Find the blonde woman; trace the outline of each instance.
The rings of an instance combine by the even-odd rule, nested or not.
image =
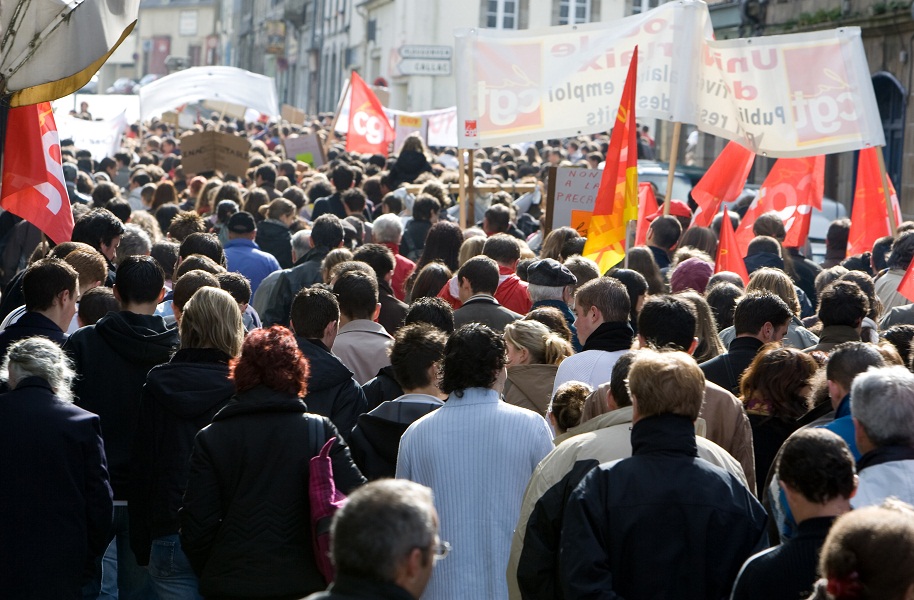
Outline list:
[[[149,372],[142,396],[131,464],[131,494],[128,505],[131,545],[139,564],[147,565],[155,588],[163,595],[181,590],[188,598],[197,597],[197,580],[180,545],[178,513],[188,477],[189,461],[197,432],[212,422],[213,418],[234,394],[234,386],[229,377],[229,361],[240,354],[244,333],[239,305],[227,291],[205,286],[195,292],[185,306],[180,324],[180,348],[168,363],[155,367]]]
[[[756,291],[768,291],[782,299],[790,309],[793,315],[789,323],[788,332],[781,342],[786,346],[801,349],[809,348],[819,343],[819,338],[814,334],[804,327],[799,317],[800,313],[800,302],[794,284],[787,274],[779,269],[766,267],[757,270],[751,275],[749,283],[746,288],[746,294]],[[730,342],[735,338],[735,329],[731,326],[721,331],[719,335],[725,347],[729,347]]]
[[[519,320],[506,325],[504,335],[507,348],[507,379],[504,392],[505,402],[537,412],[545,417],[550,400],[558,365],[567,357],[573,353],[570,343],[553,332],[540,322],[536,321]]]

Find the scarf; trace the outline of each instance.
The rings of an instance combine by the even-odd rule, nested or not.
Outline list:
[[[604,322],[593,332],[588,337],[583,347],[583,351],[593,350],[597,350],[610,352],[622,350],[627,350],[631,347],[634,336],[633,330],[627,322]]]

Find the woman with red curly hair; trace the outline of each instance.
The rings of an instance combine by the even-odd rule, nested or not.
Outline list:
[[[281,326],[252,331],[245,340],[239,357],[231,361],[230,372],[237,394],[196,437],[180,521],[182,547],[200,580],[199,591],[204,598],[299,598],[326,588],[312,549],[308,499],[309,461],[330,437],[337,438],[330,453],[336,487],[347,495],[365,481],[352,460],[348,449],[329,420],[309,413],[306,404],[308,363],[299,350],[292,332]],[[320,439],[314,441],[310,432],[312,420],[319,420]]]

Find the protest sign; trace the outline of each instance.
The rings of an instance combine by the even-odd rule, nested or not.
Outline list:
[[[570,226],[576,229],[581,235],[586,236],[588,226],[593,210],[603,171],[602,169],[591,169],[576,167],[551,167],[549,171],[549,176],[546,203],[547,222],[545,227],[546,233],[557,227]]]
[[[695,0],[666,3],[650,11],[608,23],[596,23],[518,31],[473,28],[456,30],[457,128],[461,148],[476,148],[606,131],[611,127],[634,46],[639,46],[637,110],[639,117],[693,124],[700,130],[737,142],[759,154],[776,157],[801,157],[885,145],[859,28],[849,27],[829,31],[718,41],[712,39],[708,6]]]
[[[65,114],[59,114],[55,116],[58,131],[61,139],[72,139],[76,147],[90,152],[94,161],[99,161],[106,157],[112,156],[120,150],[121,137],[127,128],[128,124],[124,112],[116,117],[107,120],[91,121],[72,117]]]
[[[182,162],[185,172],[192,174],[213,171],[218,171],[239,176],[244,176],[249,164],[248,152],[251,144],[246,138],[213,131],[206,131],[181,138]]]
[[[306,118],[306,113],[302,110],[288,104],[283,104],[281,110],[281,117],[282,119],[291,123],[300,125],[304,123]]]
[[[395,152],[399,152],[408,136],[417,132],[423,141],[427,141],[428,121],[426,118],[418,114],[403,113],[396,115],[395,124],[395,141],[394,146]]]
[[[314,167],[319,167],[325,164],[326,160],[324,154],[324,149],[320,139],[316,134],[304,134],[306,135],[291,136],[284,139],[284,146],[287,158],[307,163]]]

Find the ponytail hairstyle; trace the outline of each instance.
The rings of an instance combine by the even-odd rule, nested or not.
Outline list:
[[[554,417],[557,433],[562,433],[580,424],[586,400],[594,390],[588,385],[578,381],[569,381],[560,386],[553,397],[548,410]]]
[[[526,349],[530,356],[530,364],[544,364],[557,365],[573,353],[570,343],[552,331],[547,326],[537,321],[529,320],[519,320],[506,325],[504,333],[505,341],[520,349]]]

